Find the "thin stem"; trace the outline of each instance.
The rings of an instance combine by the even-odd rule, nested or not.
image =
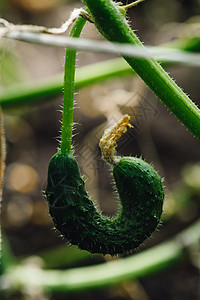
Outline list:
[[[126,60],[136,72],[160,99],[169,109],[191,132],[195,136],[200,140],[200,111],[196,105],[191,100],[176,84],[155,59],[148,57],[148,51],[146,58],[135,58],[128,56],[123,56]],[[113,2],[109,0],[83,0],[89,9],[95,24],[98,29],[103,36],[110,41],[120,43],[128,43],[140,47],[143,52],[145,49],[143,45],[134,32],[132,31],[127,22]]]
[[[129,4],[123,6],[119,6],[122,8],[126,10],[135,6],[140,3],[144,1],[145,0],[138,0],[136,1],[135,1]]]
[[[64,81],[64,85],[63,108],[61,137],[61,153],[66,154],[71,152],[72,135],[73,123],[74,98],[75,82],[75,76],[76,54],[76,50],[74,49],[67,49],[66,52],[65,62]],[[73,37],[77,38],[80,36],[82,29],[86,22],[86,20],[81,17],[79,17],[75,23],[71,31],[70,36]]]

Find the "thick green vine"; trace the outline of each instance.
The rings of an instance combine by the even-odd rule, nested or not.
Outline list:
[[[149,58],[149,54],[147,52],[147,58],[136,58],[124,56],[125,59],[143,80],[169,109],[191,132],[195,136],[200,140],[200,111],[196,105],[191,100],[164,70],[158,62],[154,58]],[[113,42],[131,44],[141,48],[143,52],[145,49],[143,45],[134,32],[129,26],[128,23],[117,7],[115,2],[108,0],[82,0],[87,6],[91,14],[93,20],[100,33],[108,40]]]

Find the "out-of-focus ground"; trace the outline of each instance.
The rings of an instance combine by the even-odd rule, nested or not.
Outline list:
[[[187,131],[142,82],[139,78],[130,75],[81,89],[76,96],[74,150],[87,184],[88,191],[101,210],[108,215],[116,214],[117,208],[112,191],[112,180],[109,169],[101,159],[98,144],[98,140],[106,126],[118,120],[121,113],[129,113],[134,127],[119,141],[118,152],[123,155],[142,155],[147,161],[152,163],[165,180],[166,192],[166,204],[163,225],[143,247],[147,247],[165,240],[186,227],[199,217],[200,207],[199,203],[200,191],[198,184],[200,180],[200,143]],[[59,111],[63,97],[58,97],[53,101],[43,104],[5,109],[4,114],[7,153],[2,212],[2,225],[14,254],[18,257],[36,255],[40,252],[67,243],[59,237],[59,233],[52,230],[53,224],[48,213],[47,203],[43,196],[49,159],[55,153],[58,146],[57,140],[59,136],[61,115]],[[176,300],[200,299],[199,264],[197,259],[186,260],[160,274],[135,282],[131,281],[121,285],[96,292],[87,292],[76,295],[58,296],[46,295],[47,299],[97,299]],[[18,82],[27,82],[63,72],[65,50],[3,39],[0,43],[0,86],[8,86]],[[144,44],[158,45],[176,37],[179,24],[200,13],[200,0],[170,1],[148,0],[129,11],[130,23]],[[66,20],[73,8],[82,6],[81,1],[41,0],[0,0],[0,16],[14,23],[44,25],[48,27],[58,27]],[[200,84],[200,69],[186,66],[171,66],[166,69],[195,103],[199,104]],[[110,58],[110,55],[82,52],[78,54],[77,67]],[[83,38],[102,39],[92,24],[88,24],[83,30]],[[82,262],[74,261],[69,267],[100,262],[105,258],[90,258]],[[9,300],[24,299],[23,295],[10,295]]]

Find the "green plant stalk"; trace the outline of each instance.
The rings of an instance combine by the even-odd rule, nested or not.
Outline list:
[[[63,79],[63,74],[59,74],[42,80],[24,84],[17,84],[9,87],[2,91],[0,97],[0,103],[3,108],[9,108],[17,106],[15,105],[20,105],[41,104],[41,103],[54,100],[54,97],[58,96],[62,94],[63,86],[62,77]],[[76,70],[75,87],[76,90],[98,82],[105,80],[109,78],[115,78],[124,75],[130,74],[134,74],[133,70],[121,57],[112,59],[87,65],[79,68]]]
[[[144,81],[168,108],[191,132],[195,136],[200,140],[200,111],[198,108],[164,70],[156,60],[152,58],[136,58],[124,56],[125,59],[135,71]],[[84,2],[87,6],[92,16],[94,22],[100,33],[109,41],[119,43],[128,43],[139,47],[144,51],[145,49],[143,45],[136,35],[129,26],[126,20],[119,11],[116,5],[111,0],[84,0]]]
[[[62,118],[61,141],[60,150],[62,154],[67,154],[71,153],[72,134],[73,120],[74,101],[75,81],[75,76],[76,54],[76,49],[67,49],[66,52],[65,60],[64,83],[64,92],[63,101]],[[70,36],[76,38],[80,36],[82,29],[86,22],[87,21],[80,16],[75,23],[71,31]]]
[[[198,221],[177,235],[172,239],[144,251],[123,259],[121,259],[94,266],[77,268],[63,271],[59,270],[52,270],[30,269],[29,267],[22,265],[11,268],[7,274],[7,281],[20,287],[32,286],[36,288],[41,287],[52,292],[60,292],[67,293],[85,291],[83,290],[97,289],[113,285],[131,279],[140,279],[161,271],[180,261],[184,257],[186,253],[185,249],[189,248],[192,245],[199,242],[200,238],[200,221]]]
[[[42,80],[24,84],[17,84],[9,87],[2,91],[0,97],[0,104],[3,109],[15,107],[18,105],[25,105],[38,104],[55,100],[54,97],[61,95],[63,90],[63,84],[62,80],[63,74],[59,74]],[[77,90],[92,84],[109,79],[115,78],[120,76],[130,74],[134,74],[133,70],[121,57],[112,59],[87,65],[77,69],[75,79],[75,89]]]
[[[54,99],[54,97],[60,95],[62,92],[63,84],[62,80],[63,74],[58,74],[60,75],[53,76],[47,79],[42,79],[39,81],[24,84],[17,84],[6,89],[1,91],[0,99],[0,103],[3,108],[15,107],[18,105],[27,105],[41,103],[49,101]],[[93,64],[81,67],[76,71],[75,89],[79,89],[98,82],[103,81],[107,79],[112,79],[124,75],[130,74],[135,75],[134,71],[128,63],[124,59],[120,58],[114,58],[102,62],[98,62]],[[176,40],[160,46],[164,47],[164,46],[182,50],[195,51],[200,51],[200,39],[191,39],[187,38],[187,39]],[[168,62],[162,62],[162,65],[175,65],[175,63],[171,64]]]

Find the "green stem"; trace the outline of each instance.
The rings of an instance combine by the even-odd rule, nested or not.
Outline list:
[[[136,58],[124,56],[125,59],[136,72],[170,110],[199,140],[200,138],[200,111],[198,108],[164,70],[156,60],[152,58]],[[104,37],[110,41],[120,43],[128,43],[139,47],[144,51],[145,49],[143,45],[136,35],[129,26],[126,20],[119,11],[114,2],[107,0],[84,0],[84,2],[88,7],[97,28]]]
[[[172,264],[176,263],[182,259],[186,253],[185,249],[200,241],[200,221],[198,221],[192,225],[181,233],[177,235],[171,240],[162,243],[149,249],[126,258],[117,260],[102,264],[93,266],[72,269],[63,271],[59,270],[42,270],[33,268],[33,270],[26,266],[22,265],[11,268],[7,274],[7,279],[10,283],[20,287],[33,286],[34,288],[41,287],[52,292],[62,292],[67,293],[100,288],[113,285],[130,279],[141,278],[160,272],[164,269],[169,268]]]
[[[24,84],[19,84],[9,87],[5,88],[1,93],[0,98],[0,103],[3,108],[8,108],[15,107],[18,105],[23,105],[40,104],[49,101],[54,100],[54,97],[59,95],[62,93],[63,85],[62,79],[63,73],[52,77],[38,81],[33,82]],[[75,89],[79,89],[98,82],[104,80],[118,77],[124,75],[130,74],[134,74],[133,69],[121,58],[116,58],[108,60],[91,64],[78,68],[76,72]]]
[[[63,74],[58,74],[60,75],[53,76],[47,79],[40,79],[40,81],[36,81],[29,83],[24,84],[19,84],[9,87],[8,87],[1,91],[0,103],[3,108],[14,107],[21,105],[40,104],[54,99],[55,96],[60,95],[62,90],[63,86],[62,80]],[[75,89],[79,89],[81,88],[110,78],[110,79],[125,75],[130,74],[134,75],[134,72],[130,65],[124,60],[121,58],[115,58],[100,62],[99,62],[85,66],[79,68],[76,73]],[[182,50],[195,51],[199,51],[200,47],[200,39],[186,38],[187,39],[175,40],[166,44],[159,45],[163,48],[165,46]],[[174,63],[168,63],[166,62],[161,65],[177,65]]]
[[[61,153],[66,154],[67,152],[67,154],[71,153],[72,132],[73,124],[74,97],[75,83],[75,76],[76,54],[76,50],[74,49],[67,49],[66,52],[65,62],[64,83],[63,109],[62,112],[63,113],[62,118],[61,142]],[[86,22],[86,20],[81,17],[79,17],[75,23],[71,31],[70,36],[76,38],[80,36],[82,29]]]

